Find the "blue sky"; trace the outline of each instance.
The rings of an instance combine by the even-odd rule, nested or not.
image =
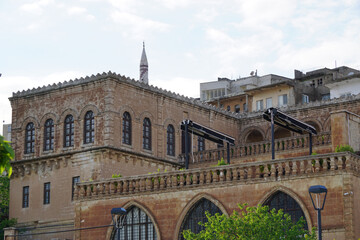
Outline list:
[[[257,70],[259,75],[274,74],[292,77],[294,69],[306,71],[324,67],[331,68],[344,65],[360,69],[360,3],[356,0],[226,0],[59,0],[29,0],[7,1],[0,1],[0,74],[2,72],[0,94],[0,120],[11,123],[11,108],[8,99],[14,92],[103,72],[112,71],[135,79],[139,79],[139,65],[142,48],[142,41],[145,41],[149,67],[149,80],[150,84],[192,97],[199,97],[199,82],[215,81],[219,77],[235,78],[248,76],[251,71]]]

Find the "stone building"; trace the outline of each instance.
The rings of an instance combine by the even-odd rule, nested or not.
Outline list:
[[[49,229],[53,226],[70,226],[74,228],[87,230],[52,234],[50,238],[65,239],[113,239],[119,234],[121,239],[181,239],[181,231],[189,228],[197,231],[196,223],[204,217],[204,210],[230,215],[237,208],[237,204],[246,202],[250,205],[265,204],[285,209],[295,220],[302,216],[306,219],[308,229],[317,225],[317,217],[308,194],[308,188],[312,185],[325,185],[329,190],[323,217],[324,239],[356,239],[360,237],[360,177],[360,156],[348,152],[334,153],[336,146],[343,144],[351,145],[355,151],[360,151],[360,94],[322,102],[314,102],[300,106],[289,106],[283,110],[288,114],[314,126],[318,133],[312,140],[316,154],[309,156],[309,136],[296,134],[280,128],[275,128],[276,159],[271,160],[270,141],[270,124],[263,119],[261,112],[243,113],[233,113],[197,100],[185,97],[150,85],[144,81],[136,81],[114,73],[108,72],[35,89],[14,93],[10,100],[12,108],[12,145],[15,151],[10,192],[10,217],[19,219],[15,229],[9,229],[10,235],[22,228],[27,227],[29,234],[36,234],[37,229]],[[215,166],[221,158],[227,159],[227,152],[221,146],[191,134],[191,153],[189,170],[183,170],[183,135],[179,124],[185,119],[191,119],[200,124],[234,137],[236,145],[230,148],[231,165]],[[125,226],[118,234],[113,230],[110,212],[113,207],[124,207],[128,213]],[[33,235],[32,239],[50,239],[49,235]],[[112,178],[113,174],[122,174],[121,178]]]

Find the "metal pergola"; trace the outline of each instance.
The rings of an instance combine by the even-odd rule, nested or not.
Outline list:
[[[272,155],[272,159],[275,159],[274,135],[274,124],[294,132],[301,134],[308,133],[309,135],[309,155],[313,154],[312,153],[312,134],[316,135],[317,133],[316,129],[312,126],[303,122],[300,121],[284,113],[275,108],[268,108],[263,114],[263,118],[268,121],[271,122],[271,127]]]
[[[186,119],[182,121],[181,126],[181,131],[182,129],[185,133],[184,138],[185,136],[185,168],[188,169],[189,161],[189,144],[188,133],[191,132],[191,133],[204,138],[211,141],[224,146],[225,141],[227,145],[227,163],[230,164],[230,144],[233,145],[235,144],[235,140],[234,138],[230,136],[212,129],[204,126],[200,124],[196,123],[191,120]]]

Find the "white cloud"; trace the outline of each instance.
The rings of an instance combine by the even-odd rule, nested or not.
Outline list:
[[[25,12],[29,12],[28,13],[40,15],[43,14],[43,8],[53,2],[53,0],[39,0],[35,1],[31,2],[33,3],[28,3],[21,5],[20,9]]]
[[[143,18],[131,13],[119,11],[116,10],[111,13],[111,19],[116,23],[123,26],[122,32],[124,36],[129,36],[136,39],[145,39],[145,36],[154,32],[161,32],[165,31],[169,29],[170,25],[162,22],[156,21],[149,19]]]
[[[88,13],[87,9],[83,7],[72,6],[67,9],[67,13],[70,15],[78,16],[83,17],[88,21],[91,21],[95,19],[95,16]]]
[[[165,77],[160,77],[154,76],[154,80],[151,80],[151,84],[155,86],[159,86],[163,89],[182,95],[195,98],[199,97],[200,87],[200,82],[204,82],[207,80],[203,79],[198,79],[181,77],[177,77],[166,79],[163,78]],[[196,86],[194,87],[188,87],[190,86]]]

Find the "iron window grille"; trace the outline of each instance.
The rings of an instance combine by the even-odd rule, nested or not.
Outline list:
[[[84,144],[93,143],[94,141],[94,115],[92,111],[88,111],[85,115],[84,122]]]
[[[169,124],[167,128],[167,155],[171,156],[175,156],[175,131],[173,125]]]
[[[46,182],[48,183],[44,183],[44,194],[43,203],[44,205],[49,204],[50,204],[50,182]]]
[[[46,151],[53,150],[54,146],[54,123],[52,119],[47,119],[49,120],[46,120],[44,128],[44,151]]]
[[[153,223],[148,215],[143,211],[139,208],[134,206],[128,211],[126,217],[123,228],[116,232],[114,228],[112,239],[117,240],[117,239],[124,240],[156,240],[157,238],[156,231]]]
[[[67,115],[64,122],[64,147],[69,147],[74,146],[74,119],[72,115]]]
[[[26,127],[25,138],[25,152],[26,154],[30,153],[34,153],[35,141],[35,128],[33,123],[31,122],[32,123],[28,123]]]
[[[22,207],[25,208],[29,207],[29,186],[24,186],[23,189],[23,196]]]
[[[122,137],[122,141],[124,144],[131,145],[132,138],[131,131],[132,133],[131,116],[128,112],[124,112],[123,117],[123,122],[122,127],[123,127],[122,131],[123,135]]]
[[[285,193],[280,191],[278,191],[267,200],[264,205],[268,205],[270,210],[274,208],[277,210],[283,209],[283,212],[289,214],[293,222],[295,223],[300,220],[301,216],[305,221],[306,219],[304,213],[301,208],[299,204],[292,197]],[[308,228],[307,223],[304,226],[306,230]]]
[[[206,198],[202,198],[190,209],[185,218],[180,229],[179,239],[184,239],[182,233],[185,230],[189,229],[194,233],[198,233],[206,228],[202,227],[204,226],[199,225],[199,222],[206,223],[208,220],[205,214],[206,211],[210,213],[211,215],[215,215],[217,213],[222,214],[222,211],[213,203],[207,199]]]
[[[145,118],[143,122],[143,149],[150,150],[151,150],[151,122],[149,118]]]
[[[76,183],[80,182],[80,176],[75,176],[77,177],[73,177],[72,180],[72,195],[71,199],[73,200],[75,187]]]

